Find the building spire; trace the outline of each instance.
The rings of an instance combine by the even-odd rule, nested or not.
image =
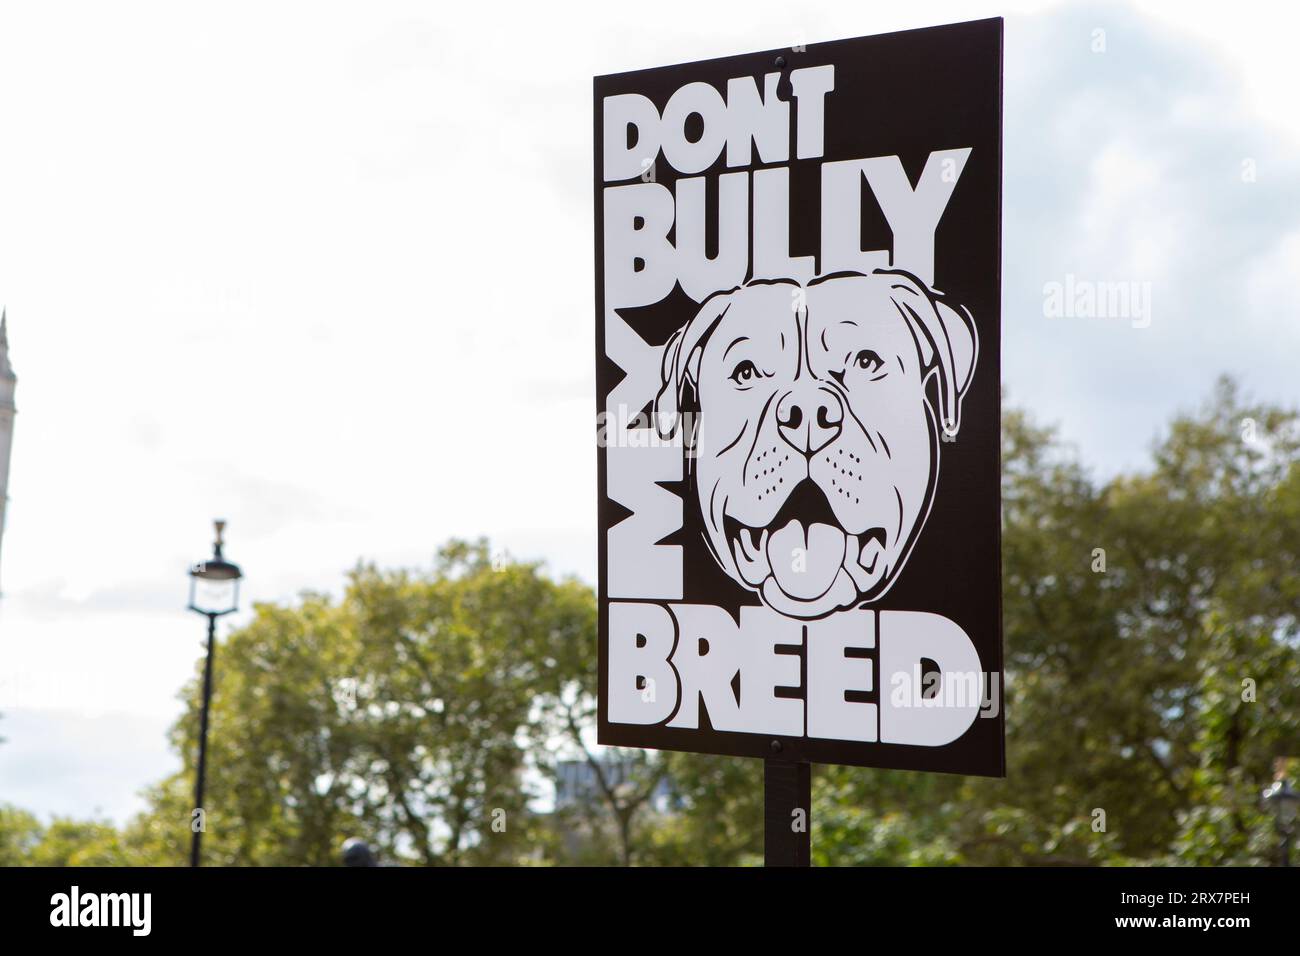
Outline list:
[[[17,379],[9,362],[7,331],[7,311],[0,307],[0,540],[3,536],[8,502],[8,483],[11,455],[15,409],[13,402]]]
[[[13,373],[8,356],[7,321],[7,308],[0,308],[0,376],[13,377]]]

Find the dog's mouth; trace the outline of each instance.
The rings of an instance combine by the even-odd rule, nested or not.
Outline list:
[[[824,492],[812,479],[805,479],[792,491],[772,521],[765,527],[750,527],[724,514],[724,531],[738,570],[746,582],[758,589],[770,578],[782,594],[793,602],[817,602],[835,587],[843,571],[855,586],[849,590],[865,593],[871,590],[882,577],[887,536],[884,527],[875,527],[853,536],[842,528]]]

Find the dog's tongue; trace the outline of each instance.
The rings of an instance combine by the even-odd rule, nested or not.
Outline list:
[[[843,562],[845,550],[845,535],[840,529],[828,524],[815,523],[806,532],[804,524],[792,519],[789,523],[769,536],[767,552],[771,572],[782,591],[792,597],[809,601],[829,591]]]

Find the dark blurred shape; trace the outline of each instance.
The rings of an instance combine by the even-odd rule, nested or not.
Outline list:
[[[1295,790],[1285,776],[1285,760],[1275,761],[1276,775],[1274,782],[1262,793],[1265,806],[1273,812],[1280,841],[1279,847],[1280,865],[1284,867],[1290,867],[1291,844],[1295,833],[1297,818],[1300,814],[1300,791]]]
[[[343,843],[342,849],[343,865],[347,867],[373,867],[378,866],[374,853],[366,842],[358,838],[350,838]]]

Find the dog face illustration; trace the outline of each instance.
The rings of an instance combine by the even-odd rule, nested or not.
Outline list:
[[[801,287],[789,281],[756,282],[710,298],[664,348],[662,389],[655,405],[661,432],[673,433],[689,387],[699,407],[693,434],[686,436],[693,453],[697,496],[711,550],[724,572],[783,615],[809,619],[882,596],[898,575],[928,514],[938,478],[941,429],[955,437],[960,424],[960,402],[969,386],[977,354],[977,333],[968,312],[951,307],[907,272],[879,270],[869,275],[835,274]],[[927,393],[933,378],[937,400]]]

